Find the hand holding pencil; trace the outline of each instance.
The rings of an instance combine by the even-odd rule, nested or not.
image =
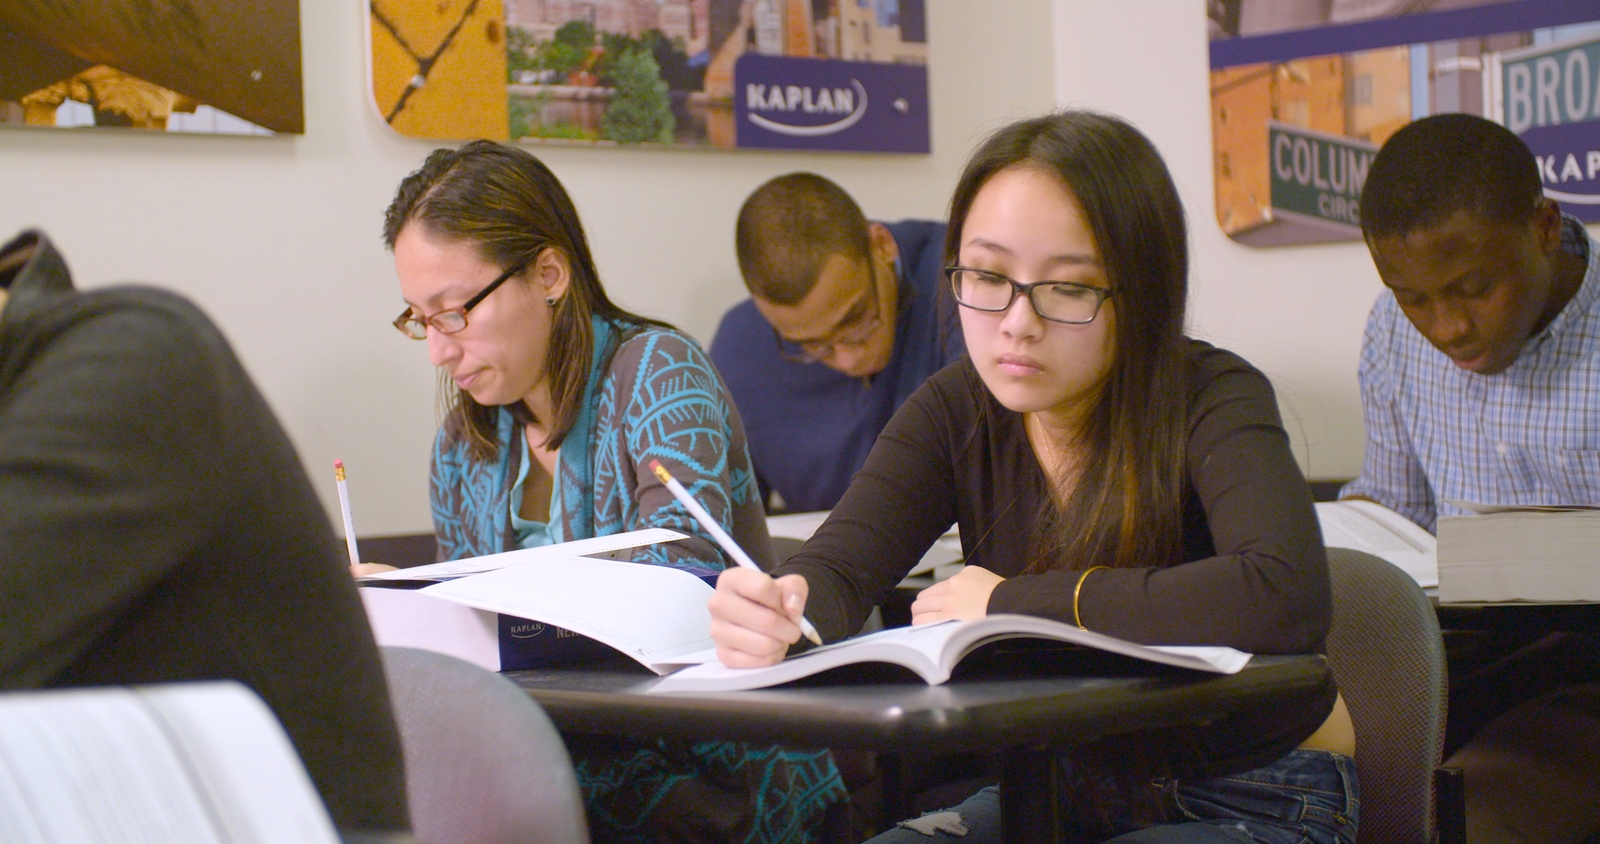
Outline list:
[[[354,577],[394,570],[393,566],[374,563],[361,563],[353,523],[346,480],[345,466],[341,458],[334,461],[336,483],[340,505],[347,549],[350,561],[350,574]]]
[[[721,527],[718,523],[659,462],[653,459],[649,465],[652,470],[679,502],[688,510],[690,514],[740,567],[760,572],[760,568]],[[814,644],[821,645],[822,641],[814,626],[797,610],[786,609],[785,613],[791,615],[805,637]]]

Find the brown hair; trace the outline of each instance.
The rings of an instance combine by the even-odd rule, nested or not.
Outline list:
[[[544,373],[551,386],[554,419],[538,420],[547,430],[549,447],[558,448],[579,415],[594,353],[593,315],[633,325],[669,325],[624,311],[606,297],[574,204],[554,174],[537,158],[524,150],[480,139],[456,149],[439,149],[430,154],[421,167],[403,179],[384,217],[383,240],[391,251],[402,229],[415,222],[437,236],[471,242],[486,260],[505,269],[532,260],[549,248],[566,256],[572,274],[568,289],[555,303]],[[442,376],[441,388],[446,394],[447,426],[467,441],[473,457],[490,459],[497,449],[497,408],[480,405]],[[528,414],[521,402],[513,406],[513,413]],[[615,351],[615,342],[603,355],[607,357]]]
[[[1180,556],[1188,410],[1184,325],[1188,266],[1184,212],[1175,187],[1157,150],[1138,130],[1116,117],[1083,110],[1069,110],[1008,125],[989,137],[969,161],[952,198],[946,245],[947,262],[956,263],[964,221],[979,190],[999,171],[1027,167],[1055,176],[1072,193],[1087,219],[1109,281],[1115,288],[1116,327],[1111,368],[1082,432],[1088,451],[1069,499],[1058,507],[1048,499],[1039,519],[1029,571],[1102,565],[1117,567],[1162,565]]]
[[[797,305],[813,288],[826,260],[834,254],[853,259],[870,260],[869,224],[856,202],[840,186],[814,173],[796,172],[773,178],[752,192],[740,209],[736,226],[736,251],[741,273],[751,294],[780,305]]]

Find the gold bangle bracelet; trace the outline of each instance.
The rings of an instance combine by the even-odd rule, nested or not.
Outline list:
[[[1080,629],[1088,629],[1082,622],[1079,607],[1079,600],[1083,586],[1087,578],[1092,572],[1102,569],[1109,569],[1109,566],[1093,566],[1083,572],[1078,581],[1074,590],[1073,599],[1074,621]]]

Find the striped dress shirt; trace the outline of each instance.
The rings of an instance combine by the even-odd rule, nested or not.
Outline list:
[[[1600,504],[1600,277],[1600,251],[1579,221],[1566,216],[1563,226],[1563,249],[1586,260],[1587,271],[1578,292],[1549,325],[1528,340],[1514,363],[1500,374],[1482,375],[1458,368],[1417,331],[1387,289],[1380,295],[1367,322],[1359,370],[1367,444],[1361,476],[1341,490],[1341,497],[1358,495],[1374,499],[1433,532],[1438,516],[1465,512],[1444,499],[1504,505]]]

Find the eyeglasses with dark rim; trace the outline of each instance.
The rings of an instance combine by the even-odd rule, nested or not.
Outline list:
[[[392,322],[396,329],[413,340],[426,340],[429,327],[446,334],[455,334],[467,326],[466,314],[507,280],[525,268],[531,259],[517,263],[502,273],[459,307],[445,310],[430,316],[418,316],[410,306]]]
[[[797,342],[784,338],[774,327],[773,332],[781,355],[791,361],[805,364],[824,363],[836,355],[839,347],[860,347],[866,345],[883,324],[881,295],[878,286],[876,268],[869,263],[871,278],[870,294],[873,302],[873,311],[865,317],[853,323],[836,327],[826,340]]]
[[[1093,322],[1106,299],[1117,293],[1115,287],[1102,287],[1075,282],[1042,281],[1025,284],[999,273],[953,265],[944,269],[956,300],[962,306],[984,312],[997,313],[1009,310],[1018,294],[1027,296],[1035,313],[1044,320],[1067,324],[1087,324]]]

